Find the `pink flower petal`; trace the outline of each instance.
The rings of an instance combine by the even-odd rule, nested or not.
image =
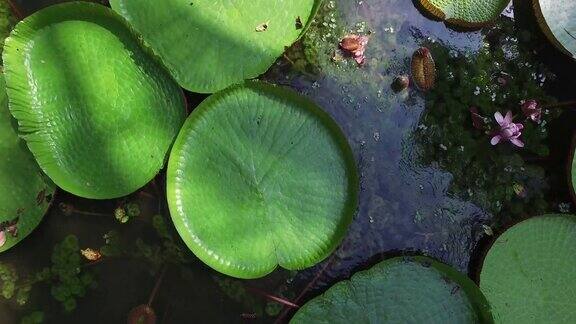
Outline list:
[[[518,129],[518,130],[522,130],[524,128],[523,124],[519,123],[515,124]]]
[[[512,123],[513,116],[511,111],[508,111],[505,117],[504,116],[504,121],[509,124],[510,123]]]
[[[0,247],[4,245],[6,242],[6,235],[5,231],[0,231]]]
[[[500,112],[496,112],[494,115],[495,119],[499,125],[503,126],[504,119],[501,113]]]
[[[524,143],[519,139],[517,138],[513,138],[509,140],[511,141],[510,142],[516,146],[521,148],[524,147]]]
[[[499,135],[495,135],[497,136],[492,137],[491,142],[492,145],[496,145],[501,141],[502,137]]]

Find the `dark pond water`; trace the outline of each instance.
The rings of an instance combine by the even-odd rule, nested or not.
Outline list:
[[[480,62],[490,62],[490,66],[475,66],[480,70],[494,69],[493,63],[497,58],[482,61],[476,58],[502,47],[511,70],[523,65],[536,75],[518,83],[523,90],[525,83],[536,84],[531,94],[548,95],[553,102],[573,99],[575,65],[549,45],[536,26],[529,5],[518,3],[513,13],[512,6],[495,26],[478,31],[452,29],[423,15],[412,1],[405,0],[336,0],[326,2],[310,33],[268,72],[262,79],[292,87],[317,102],[337,121],[348,136],[361,172],[361,191],[358,212],[342,245],[325,261],[310,269],[297,272],[280,270],[260,280],[241,281],[221,276],[205,266],[188,252],[173,230],[163,196],[164,179],[162,174],[142,192],[123,199],[100,202],[84,200],[60,192],[40,227],[25,241],[0,257],[0,262],[24,276],[51,265],[51,255],[55,245],[71,234],[77,236],[80,248],[104,246],[114,230],[118,242],[107,246],[122,252],[101,262],[79,267],[78,272],[92,275],[95,284],[65,312],[61,304],[51,296],[59,281],[34,284],[27,304],[19,305],[13,301],[0,303],[1,323],[17,323],[22,316],[41,310],[47,323],[123,323],[130,309],[151,300],[160,323],[208,322],[219,323],[288,321],[293,311],[271,300],[271,294],[301,305],[334,283],[391,255],[422,253],[440,260],[475,278],[477,260],[492,236],[509,224],[543,211],[568,212],[572,209],[566,181],[565,169],[575,114],[568,110],[550,112],[563,115],[548,124],[548,136],[542,143],[550,150],[545,156],[521,155],[524,164],[515,171],[504,163],[497,171],[493,167],[477,170],[478,180],[454,166],[468,153],[466,145],[454,144],[465,135],[457,131],[472,125],[458,125],[440,142],[428,129],[445,129],[451,121],[450,115],[436,114],[438,100],[444,100],[452,113],[468,114],[468,106],[457,107],[459,103],[473,101],[483,96],[492,97],[489,88],[458,92],[464,85],[440,79],[437,85],[458,96],[433,100],[413,88],[396,94],[390,86],[395,76],[409,73],[411,54],[421,46],[428,46],[438,58],[439,69],[449,75],[470,69]],[[339,38],[347,32],[369,32],[371,36],[365,66],[359,68],[351,62],[334,62],[333,57]],[[513,186],[496,181],[513,173],[530,193],[524,200],[509,194],[497,195],[499,188]],[[133,202],[140,206],[140,215],[123,225],[114,218],[114,209]],[[28,14],[57,0],[17,0],[17,4]],[[166,233],[154,227],[153,215],[161,215],[168,229]],[[192,107],[204,97],[188,94]],[[523,175],[524,170],[533,170],[534,176]],[[481,166],[484,156],[473,158]],[[488,141],[485,137],[474,141]]]

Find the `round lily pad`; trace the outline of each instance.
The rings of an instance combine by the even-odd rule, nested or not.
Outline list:
[[[448,266],[425,257],[398,257],[383,261],[368,270],[355,273],[350,280],[339,282],[324,293],[305,304],[295,315],[290,323],[436,323],[442,324],[451,323],[491,323],[492,319],[487,301],[478,288],[471,280]]]
[[[354,159],[346,140],[335,122],[310,101],[289,90],[262,83],[250,82],[224,90],[210,97],[195,109],[184,125],[174,145],[168,166],[167,183],[168,202],[175,226],[185,243],[202,261],[222,273],[241,278],[254,278],[263,276],[274,270],[278,264],[286,269],[301,269],[314,265],[328,256],[341,241],[356,209],[358,181]]]
[[[111,7],[124,16],[142,36],[144,40],[162,59],[164,63],[181,86],[191,91],[203,93],[212,93],[247,79],[255,78],[266,71],[299,36],[314,12],[317,0],[300,0],[280,1],[258,0],[164,0],[111,0]]]
[[[15,120],[11,117],[8,107],[8,102],[5,90],[4,76],[0,76],[0,157],[0,214],[0,252],[7,250],[22,240],[36,228],[49,207],[55,188],[51,181],[43,174],[22,140],[18,137]]]
[[[537,19],[543,31],[553,44],[561,50],[572,57],[576,59],[576,1],[572,0],[533,0]]]
[[[150,181],[163,166],[167,153],[185,118],[184,98],[178,86],[156,61],[144,51],[121,17],[104,6],[82,2],[74,2],[49,7],[30,16],[18,24],[7,39],[3,55],[10,108],[19,123],[19,129],[42,169],[60,188],[82,197],[100,199],[113,198],[130,194]]]
[[[422,6],[432,15],[437,18],[459,26],[468,27],[480,27],[490,23],[498,17],[510,2],[510,0],[419,0]]]
[[[573,304],[576,300],[576,216],[547,215],[526,220],[512,227],[497,238],[484,259],[480,279],[480,286],[491,305],[496,322],[501,323],[569,323],[576,317],[576,308]]]

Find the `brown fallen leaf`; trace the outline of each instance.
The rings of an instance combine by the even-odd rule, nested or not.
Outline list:
[[[100,252],[96,250],[90,248],[86,248],[86,249],[81,250],[81,254],[88,260],[91,261],[95,261],[99,260],[102,256]]]

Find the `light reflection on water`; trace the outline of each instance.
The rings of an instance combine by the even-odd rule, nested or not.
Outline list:
[[[333,116],[346,133],[358,161],[361,175],[361,189],[359,210],[346,238],[331,260],[324,279],[346,277],[359,266],[366,266],[376,255],[399,251],[413,251],[428,254],[465,272],[473,249],[483,232],[482,226],[491,216],[473,204],[455,198],[447,193],[452,176],[444,171],[417,163],[418,153],[412,135],[418,125],[425,106],[422,94],[414,89],[397,95],[389,86],[396,75],[409,73],[410,58],[414,50],[429,42],[438,42],[458,52],[476,53],[482,46],[481,32],[460,33],[447,28],[443,23],[426,19],[410,1],[389,0],[384,1],[338,1],[336,6],[342,14],[343,25],[354,27],[358,22],[366,22],[367,29],[373,31],[367,53],[367,63],[364,67],[338,69],[330,62],[320,68],[324,72],[316,79],[298,76],[286,80],[283,75],[268,74],[270,80],[292,86],[315,101]],[[322,264],[299,275],[305,280],[325,265]]]

